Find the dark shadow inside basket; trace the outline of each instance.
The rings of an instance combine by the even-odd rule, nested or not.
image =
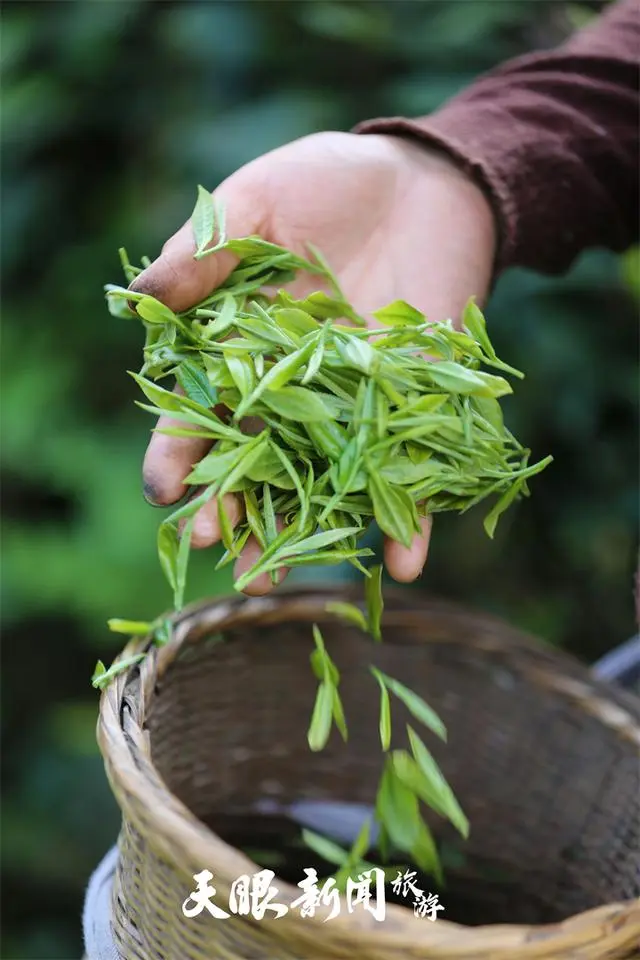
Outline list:
[[[537,654],[498,635],[493,621],[434,617],[418,606],[397,615],[390,611],[382,645],[375,645],[358,631],[334,620],[321,624],[326,644],[341,673],[341,690],[349,731],[348,745],[334,732],[324,752],[311,754],[305,737],[317,686],[308,661],[313,647],[309,621],[243,627],[186,646],[158,685],[148,716],[154,764],[174,794],[225,840],[294,885],[303,878],[303,867],[315,866],[326,875],[333,870],[299,846],[300,829],[288,814],[311,802],[327,805],[318,812],[338,813],[344,827],[355,808],[334,805],[372,805],[382,765],[378,733],[378,689],[367,668],[372,662],[422,695],[441,716],[449,732],[446,746],[421,727],[419,732],[435,756],[471,822],[471,836],[466,843],[439,818],[429,819],[442,850],[447,886],[439,891],[430,877],[418,885],[438,894],[446,919],[467,924],[555,922],[594,906],[638,896],[638,769],[636,749],[575,701],[534,680]],[[408,715],[397,700],[392,701],[394,746],[405,747]],[[545,670],[553,669],[553,653],[543,653]]]

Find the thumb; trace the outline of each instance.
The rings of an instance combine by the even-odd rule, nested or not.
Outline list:
[[[238,262],[238,258],[226,251],[215,253],[198,260],[193,259],[196,248],[190,219],[164,244],[160,256],[130,284],[130,290],[152,296],[176,312],[188,309],[203,299],[226,279]],[[259,199],[244,178],[238,175],[244,172],[240,171],[220,186],[215,192],[215,201],[225,210],[227,235],[233,239],[260,233],[262,223],[265,218],[261,216]]]

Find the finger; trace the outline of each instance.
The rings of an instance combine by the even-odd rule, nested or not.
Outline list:
[[[220,541],[222,536],[219,520],[219,508],[218,497],[210,499],[196,514],[191,539],[191,546],[196,549],[205,549]],[[224,509],[229,519],[230,524],[233,530],[243,517],[243,509],[238,497],[232,494],[226,494],[222,497]],[[188,520],[185,519],[179,523],[179,529],[181,533]]]
[[[236,580],[249,570],[260,558],[263,551],[255,538],[251,536],[248,540],[241,554],[235,565],[234,576]],[[265,573],[258,576],[247,585],[243,592],[251,596],[262,596],[273,590],[274,584],[269,573]],[[277,584],[281,583],[289,572],[288,568],[282,567],[277,572]],[[280,531],[283,525],[278,519],[277,527]]]
[[[414,536],[410,549],[386,537],[384,547],[385,564],[390,575],[398,582],[410,582],[419,577],[425,564],[428,552],[432,523],[432,517],[419,517],[422,534]]]
[[[194,260],[195,246],[192,227],[190,219],[164,244],[160,256],[132,282],[129,289],[155,297],[175,311],[185,310],[202,300],[226,278],[239,260],[227,251],[209,255],[199,260]],[[215,192],[215,198],[225,209],[227,236],[237,238],[261,232],[262,222],[259,188],[256,176],[244,167],[222,184]]]
[[[213,441],[200,437],[179,437],[153,432],[143,461],[143,488],[145,498],[154,505],[163,506],[173,504],[187,493],[188,486],[183,482],[194,466],[200,461],[213,446]],[[185,422],[176,420],[163,416],[158,419],[157,430],[169,427],[178,427],[182,429],[198,429]],[[180,388],[176,387],[174,392],[183,393]]]

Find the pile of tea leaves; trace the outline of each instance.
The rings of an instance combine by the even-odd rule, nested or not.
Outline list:
[[[115,317],[138,318],[146,333],[141,371],[132,374],[145,399],[137,405],[156,417],[167,416],[183,425],[160,428],[162,434],[203,437],[214,445],[185,479],[194,494],[159,525],[159,559],[173,592],[176,612],[183,604],[192,529],[197,510],[216,497],[225,551],[217,567],[232,563],[252,534],[263,551],[259,560],[234,583],[241,591],[258,575],[303,565],[353,564],[365,576],[366,614],[356,605],[334,604],[330,610],[381,640],[381,566],[364,566],[373,551],[360,543],[373,520],[386,535],[408,547],[421,530],[419,518],[441,511],[463,512],[489,498],[495,498],[483,521],[487,535],[493,536],[500,515],[517,499],[528,494],[528,481],[551,461],[550,456],[536,463],[505,425],[499,400],[513,391],[503,374],[523,376],[498,358],[487,333],[484,316],[471,299],[460,323],[433,321],[402,300],[376,310],[373,330],[345,299],[329,266],[313,247],[307,259],[260,238],[226,239],[223,219],[210,194],[201,187],[192,219],[197,259],[225,249],[240,261],[225,282],[197,305],[177,314],[153,297],[109,284],[106,289],[109,310]],[[412,727],[407,730],[410,750],[391,750],[390,694],[402,700],[417,720],[444,740],[447,734],[441,721],[422,699],[395,680],[371,668],[380,691],[380,740],[387,757],[377,799],[378,849],[407,853],[420,867],[439,873],[437,850],[419,808],[421,802],[448,819],[466,836],[468,823],[428,749]],[[346,741],[347,726],[338,690],[339,675],[316,626],[311,664],[320,684],[309,730],[310,749],[323,749],[334,723]],[[167,641],[171,623],[161,617],[153,624],[111,620],[112,629],[134,635],[151,634],[158,644]],[[298,299],[284,287],[300,273],[317,276],[319,291]],[[370,844],[368,823],[343,864],[341,874],[360,861]],[[93,681],[99,688],[142,656],[138,653],[107,670],[99,663]],[[243,519],[233,527],[223,505],[226,494],[236,494],[243,507]],[[122,265],[129,284],[140,272],[121,250]],[[309,834],[306,838],[328,857],[327,841]]]

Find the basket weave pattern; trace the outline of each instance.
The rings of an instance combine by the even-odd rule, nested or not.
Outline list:
[[[628,958],[640,956],[639,852],[640,848],[640,706],[637,699],[593,680],[580,664],[489,617],[480,617],[405,592],[387,595],[383,644],[375,647],[361,633],[324,613],[328,599],[350,599],[349,592],[334,589],[281,591],[269,598],[221,600],[186,610],[176,621],[173,640],[109,685],[101,700],[99,738],[109,779],[123,814],[112,918],[115,939],[124,960],[376,960],[514,960],[530,958]],[[381,768],[375,683],[366,668],[372,662],[422,695],[441,714],[449,733],[447,745],[428,742],[471,822],[471,836],[464,848],[465,865],[451,881],[451,889],[474,900],[464,925],[447,920],[447,893],[440,895],[445,911],[435,923],[413,917],[412,910],[389,904],[383,924],[360,908],[325,923],[326,911],[304,919],[292,910],[279,920],[233,916],[222,922],[205,913],[187,920],[180,906],[194,888],[193,875],[206,868],[213,872],[217,903],[225,909],[232,881],[261,868],[224,842],[205,824],[220,813],[249,813],[258,797],[287,803],[304,799],[372,803]],[[324,752],[311,755],[305,737],[316,683],[309,666],[311,622],[318,622],[341,675],[341,691],[349,730],[347,746],[334,734]],[[475,868],[484,862],[500,866],[510,882],[485,882]],[[275,878],[279,902],[290,904],[302,891]],[[393,702],[393,728],[401,747],[407,714]],[[446,825],[438,819],[429,822],[441,840],[450,838]],[[122,655],[144,647],[136,641]]]

